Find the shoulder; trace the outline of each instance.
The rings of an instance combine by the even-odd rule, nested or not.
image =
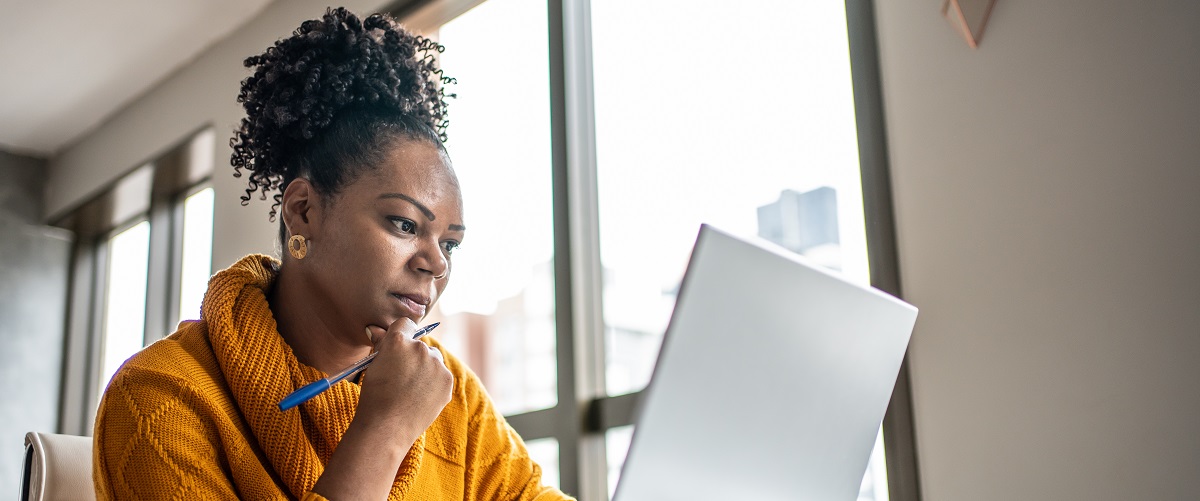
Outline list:
[[[186,322],[173,334],[148,346],[127,360],[118,370],[106,387],[97,416],[97,432],[106,418],[126,417],[136,419],[169,410],[173,412],[187,411],[199,418],[205,415],[228,414],[233,403],[219,365],[208,342],[207,328],[204,322]]]
[[[181,324],[179,329],[175,333],[148,346],[131,357],[124,363],[114,376],[110,386],[120,381],[127,383],[149,379],[177,381],[180,385],[196,384],[204,386],[223,379],[220,369],[208,340],[206,323],[202,321],[189,321]]]
[[[219,366],[208,344],[207,331],[203,322],[187,322],[175,333],[146,347],[125,362],[109,382],[98,409],[94,426],[94,434],[97,446],[114,455],[136,437],[151,434],[164,436],[197,435],[210,438],[218,421],[226,422],[236,414],[236,404],[230,396]],[[122,461],[115,456],[109,460]]]
[[[174,334],[147,347],[126,361],[110,381],[96,415],[94,426],[93,470],[97,491],[105,498],[137,497],[138,490],[148,485],[160,490],[170,488],[177,492],[204,492],[212,494],[200,498],[228,498],[234,496],[221,463],[230,451],[222,445],[247,434],[237,420],[237,411],[208,343],[206,328],[202,322],[188,322]],[[166,495],[160,491],[154,497]]]

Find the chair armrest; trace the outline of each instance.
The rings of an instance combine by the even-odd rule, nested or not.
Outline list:
[[[92,475],[92,438],[77,436],[30,432],[25,436],[26,450],[24,479],[22,485],[22,499],[32,501],[77,500],[95,500],[95,493]]]

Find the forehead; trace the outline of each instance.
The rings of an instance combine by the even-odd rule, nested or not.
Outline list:
[[[346,192],[373,199],[384,193],[401,193],[430,205],[443,205],[446,209],[461,212],[461,194],[458,182],[448,157],[437,145],[421,140],[399,140],[389,147],[382,156],[382,161],[368,170],[355,181],[346,186]]]

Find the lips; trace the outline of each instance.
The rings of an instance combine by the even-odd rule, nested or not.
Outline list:
[[[417,294],[409,294],[391,293],[392,297],[396,298],[403,309],[407,310],[408,316],[414,316],[417,318],[421,318],[425,316],[426,309],[430,301],[428,296]]]

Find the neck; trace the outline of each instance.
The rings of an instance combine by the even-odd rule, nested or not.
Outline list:
[[[365,335],[346,328],[346,322],[338,321],[335,313],[322,306],[320,296],[310,291],[318,290],[287,266],[282,266],[268,297],[281,336],[292,349],[299,362],[328,374],[336,374],[370,353],[371,347]]]

